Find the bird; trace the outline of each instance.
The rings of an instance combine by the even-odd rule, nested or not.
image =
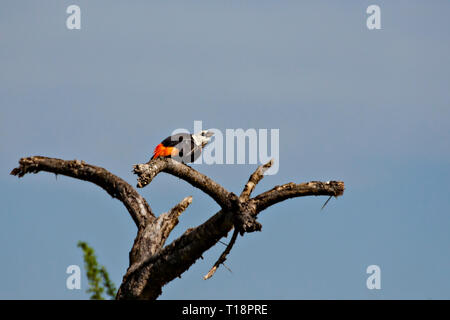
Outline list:
[[[173,158],[178,161],[184,163],[194,162],[201,154],[202,149],[209,143],[211,138],[215,134],[210,130],[203,130],[195,134],[185,133],[181,133],[169,136],[156,146],[153,153],[152,160],[160,157],[169,158]]]

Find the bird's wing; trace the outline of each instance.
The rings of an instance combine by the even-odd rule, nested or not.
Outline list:
[[[176,134],[168,137],[161,142],[165,147],[174,147],[183,142],[191,139],[191,135],[186,133],[179,133],[181,134]]]
[[[202,149],[202,147],[201,146],[197,146],[193,141],[189,141],[190,147],[190,148],[186,150],[190,150],[187,153],[182,155],[183,161],[184,162],[193,162],[200,156]]]
[[[156,146],[154,150],[152,159],[156,158],[159,156],[166,156],[177,155],[182,148],[182,144],[186,139],[190,139],[190,134],[186,134],[180,133],[182,134],[178,134],[170,136],[165,139],[159,144]]]

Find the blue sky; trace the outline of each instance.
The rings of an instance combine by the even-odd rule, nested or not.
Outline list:
[[[326,198],[306,198],[289,200],[260,213],[263,231],[240,238],[226,262],[232,273],[221,267],[211,280],[201,280],[224,248],[219,243],[178,279],[164,287],[161,299],[450,299],[450,209],[449,185],[450,173],[450,82],[449,1],[399,1],[170,1],[18,1],[4,0],[0,6],[0,140],[1,195],[0,236],[3,257],[0,269],[0,299],[87,299],[85,277],[80,290],[66,290],[67,265],[84,263],[76,242],[86,241],[96,249],[100,263],[105,265],[118,286],[128,266],[128,254],[137,230],[124,207],[97,186],[65,177],[42,173],[18,179],[8,175],[20,157],[35,155],[81,160],[104,167],[135,185],[131,165],[147,161],[154,146],[177,128],[193,129],[194,120],[202,120],[204,128],[233,129],[280,129],[280,165],[278,174],[266,177],[254,192],[262,192],[277,184],[315,180],[344,180],[347,187],[344,196],[329,203],[324,211],[319,210]],[[164,212],[189,194],[195,198],[169,239],[179,237],[185,229],[200,224],[219,209],[213,201],[192,186],[162,173],[146,188],[139,190],[156,213]],[[238,193],[257,165],[195,165],[196,169],[208,175],[228,189]],[[79,4],[82,14],[81,30],[66,30],[67,6]],[[377,3],[381,8],[381,30],[366,29],[366,7]],[[366,267],[373,264],[381,266],[381,290],[366,289]]]

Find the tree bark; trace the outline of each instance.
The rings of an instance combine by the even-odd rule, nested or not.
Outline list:
[[[21,177],[28,173],[37,173],[42,171],[60,174],[94,183],[102,188],[109,194],[123,203],[137,227],[138,232],[129,255],[130,264],[117,294],[116,299],[155,299],[161,294],[163,286],[185,272],[207,250],[213,246],[230,231],[235,228],[232,240],[204,279],[212,277],[220,265],[223,264],[237,239],[238,233],[242,235],[249,232],[261,231],[262,226],[256,219],[260,212],[275,204],[290,198],[308,196],[341,196],[344,191],[344,183],[340,181],[332,181],[324,182],[314,181],[300,184],[290,183],[275,187],[252,198],[251,195],[259,181],[264,177],[264,172],[273,165],[273,160],[259,167],[250,177],[239,197],[208,177],[186,165],[169,158],[160,158],[152,160],[145,164],[134,165],[134,173],[138,175],[137,187],[142,188],[149,184],[157,174],[164,172],[182,179],[206,193],[219,204],[222,209],[198,227],[186,230],[182,236],[165,246],[165,243],[170,233],[178,223],[179,217],[192,202],[192,197],[187,197],[169,211],[156,217],[145,199],[128,183],[103,168],[91,165],[79,160],[64,160],[37,156],[19,159],[19,167],[12,170],[11,174]]]

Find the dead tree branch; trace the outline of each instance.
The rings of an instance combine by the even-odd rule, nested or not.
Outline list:
[[[255,172],[251,175],[240,196],[240,201],[247,201],[258,183],[261,181],[264,176],[264,173],[271,167],[273,163],[273,158],[269,162],[263,165],[259,166]],[[210,270],[207,275],[204,276],[204,281],[212,277],[221,264],[223,264],[226,260],[227,255],[231,252],[231,250],[235,243],[240,229],[235,229],[233,233],[232,237],[229,243],[224,251],[216,262]]]
[[[156,219],[150,207],[145,199],[130,185],[122,179],[116,176],[103,168],[91,165],[79,160],[64,160],[39,156],[32,156],[34,157],[22,158],[19,162],[19,166],[11,171],[11,175],[15,175],[20,178],[29,173],[37,173],[42,171],[59,174],[94,183],[102,188],[111,196],[118,199],[124,204],[137,226],[146,225],[153,222]]]
[[[222,208],[222,209],[198,227],[186,230],[182,236],[165,246],[165,242],[170,233],[178,223],[179,215],[192,203],[192,197],[187,197],[169,211],[156,217],[143,197],[128,183],[104,169],[76,160],[65,160],[35,156],[20,159],[18,168],[13,169],[11,174],[21,177],[28,173],[35,173],[43,171],[64,175],[94,183],[101,187],[124,204],[139,229],[130,253],[130,265],[124,277],[116,298],[121,299],[155,299],[161,294],[163,286],[185,272],[203,253],[214,245],[231,230],[235,228],[232,238],[224,251],[205,278],[209,278],[225,260],[235,243],[238,232],[242,235],[247,232],[261,231],[261,224],[255,220],[260,212],[277,203],[290,198],[308,196],[341,196],[344,191],[344,183],[339,181],[320,182],[316,181],[300,184],[290,183],[275,187],[252,198],[250,196],[268,168],[272,165],[272,161],[260,167],[251,175],[239,198],[211,179],[188,166],[172,159],[160,158],[152,160],[145,164],[134,165],[134,171],[138,176],[137,187],[142,188],[149,184],[162,171],[184,180],[207,194]]]
[[[239,233],[237,229],[235,229],[233,233],[232,237],[229,243],[224,251],[220,256],[219,258],[207,274],[208,275],[205,275],[203,279],[206,280],[212,277],[220,265],[223,264],[226,260],[227,255],[229,254],[231,250],[234,245],[236,240]]]
[[[255,172],[251,175],[240,196],[241,201],[247,201],[258,183],[263,179],[265,173],[273,164],[273,159],[270,160],[270,161],[263,165],[259,166]]]
[[[137,187],[142,188],[149,184],[158,173],[165,172],[184,180],[209,195],[212,199],[216,201],[222,209],[230,208],[235,200],[236,196],[208,177],[186,165],[170,158],[158,158],[147,163],[135,165],[133,172],[138,175],[138,180]]]

